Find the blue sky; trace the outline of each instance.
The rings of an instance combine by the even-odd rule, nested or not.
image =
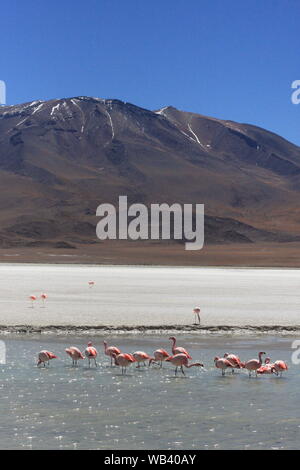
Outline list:
[[[75,0],[6,0],[1,3],[1,30],[0,79],[5,80],[7,87],[7,104],[14,104],[37,99],[46,99],[84,95],[106,98],[117,98],[150,109],[155,109],[168,105],[202,114],[254,124],[271,130],[300,145],[300,106],[291,103],[291,83],[300,78],[300,36],[299,32],[300,0],[87,0],[83,1]]]

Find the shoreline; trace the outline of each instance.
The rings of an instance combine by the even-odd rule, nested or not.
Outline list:
[[[94,326],[90,325],[48,325],[44,326],[22,325],[0,325],[0,335],[9,335],[11,334],[20,336],[37,335],[61,335],[100,336],[104,334],[110,334],[125,335],[129,334],[136,335],[145,334],[145,335],[174,333],[179,334],[219,335],[256,335],[260,334],[269,335],[292,335],[290,336],[300,335],[300,325],[288,326],[290,325],[261,325],[257,326],[247,325],[208,325],[204,326],[192,325],[164,325],[138,325],[128,326],[98,325]]]
[[[206,269],[210,270],[217,269],[223,269],[228,270],[230,269],[243,270],[300,270],[300,266],[276,266],[268,265],[260,266],[238,265],[189,265],[175,265],[153,264],[122,264],[114,263],[114,264],[82,262],[74,263],[63,262],[29,261],[16,261],[10,260],[4,261],[0,260],[0,266],[11,266],[12,264],[18,266],[52,266],[79,267],[89,267],[93,268],[97,267],[106,268],[136,268],[134,269],[143,268],[159,268],[163,269],[167,268],[174,269]]]

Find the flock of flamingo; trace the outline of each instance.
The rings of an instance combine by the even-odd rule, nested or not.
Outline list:
[[[183,366],[187,368],[195,367],[205,367],[201,362],[189,363],[192,358],[185,348],[176,346],[176,338],[172,336],[169,338],[172,342],[172,355],[162,348],[155,350],[152,357],[143,351],[136,351],[133,353],[122,353],[120,349],[114,346],[107,347],[107,341],[104,341],[104,353],[111,358],[111,366],[116,365],[121,367],[122,374],[126,373],[127,367],[136,362],[138,369],[142,362],[146,367],[146,360],[149,366],[153,363],[162,367],[163,362],[169,362],[175,366],[175,376],[179,367],[183,375],[185,375]],[[225,375],[226,370],[230,370],[233,374],[235,369],[247,369],[250,378],[253,371],[257,378],[257,374],[275,374],[281,376],[284,371],[288,370],[287,364],[282,360],[278,360],[271,364],[271,360],[268,356],[263,363],[262,356],[266,354],[265,352],[258,352],[258,359],[251,359],[243,363],[237,355],[225,353],[223,357],[214,357],[214,363],[216,368],[221,369],[222,375]],[[73,366],[77,365],[79,360],[88,359],[89,368],[92,360],[97,368],[97,360],[98,352],[96,348],[89,342],[85,350],[84,355],[75,345],[64,350],[71,357]],[[41,350],[38,356],[38,367],[41,363],[45,366],[51,360],[57,358],[55,354],[46,350]],[[200,324],[200,308],[196,306],[193,310],[196,323]],[[44,306],[48,295],[43,292],[40,296]],[[36,294],[29,297],[32,307],[37,298]],[[95,281],[88,281],[89,289],[95,285]]]
[[[108,347],[106,340],[103,342],[105,355],[109,356],[111,360],[111,366],[115,365],[121,367],[122,375],[126,373],[127,367],[136,362],[138,369],[143,362],[144,367],[147,360],[150,367],[152,363],[157,365],[161,368],[164,362],[169,362],[175,366],[175,376],[179,367],[183,375],[185,375],[183,366],[187,368],[196,367],[205,367],[201,362],[189,363],[192,358],[185,348],[176,346],[176,337],[172,336],[168,339],[172,341],[172,354],[161,348],[154,351],[153,357],[143,351],[136,351],[132,353],[122,353],[118,347],[114,346]],[[243,363],[237,355],[225,353],[223,357],[214,357],[214,363],[217,369],[221,369],[222,375],[225,375],[226,370],[230,370],[233,374],[235,369],[247,369],[250,378],[253,371],[257,378],[257,374],[274,374],[281,376],[284,371],[288,370],[287,364],[282,360],[278,360],[271,364],[270,358],[266,358],[263,365],[262,356],[266,354],[265,352],[258,352],[258,359],[251,359]],[[98,352],[91,342],[89,342],[83,354],[77,347],[73,346],[64,350],[72,360],[72,364],[76,366],[79,360],[87,359],[90,367],[92,361],[97,368],[97,360]],[[39,352],[37,365],[49,365],[50,360],[57,358],[55,354],[47,350],[43,350]]]

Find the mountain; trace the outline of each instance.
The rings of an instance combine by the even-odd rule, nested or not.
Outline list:
[[[0,107],[0,180],[1,188],[0,211],[0,245],[3,249],[21,247],[77,248],[82,250],[99,243],[95,234],[95,226],[99,219],[94,216],[98,205],[107,202],[117,205],[119,195],[127,195],[129,203],[138,202],[148,205],[152,203],[205,203],[205,245],[224,245],[272,243],[286,244],[300,241],[300,214],[298,201],[300,194],[300,148],[271,132],[251,125],[227,121],[178,110],[170,106],[152,111],[118,100],[83,97],[40,101],[17,105]]]

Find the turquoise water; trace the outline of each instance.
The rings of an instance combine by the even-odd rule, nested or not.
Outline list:
[[[83,349],[88,339],[80,337],[55,338],[46,336],[36,337],[2,337],[6,344],[7,354],[7,363],[0,366],[0,449],[7,449],[173,449],[299,449],[300,432],[299,391],[300,387],[299,366],[291,364],[291,343],[294,338],[265,336],[249,337],[209,336],[178,336],[178,344],[187,348],[195,361],[201,361],[206,366],[204,370],[197,368],[186,369],[186,378],[180,375],[175,378],[173,365],[165,363],[162,369],[155,367],[129,368],[126,376],[122,376],[118,367],[110,367],[110,359],[103,354],[102,337],[94,337],[94,344],[99,350],[99,368],[89,368],[83,360],[78,367],[73,367],[64,351],[67,346],[75,345]],[[266,351],[272,360],[281,359],[288,361],[289,369],[285,377],[266,376],[251,378],[243,371],[223,377],[213,364],[213,358],[226,352],[235,352],[244,360],[256,357],[259,350]],[[170,351],[168,336],[121,336],[108,338],[108,343],[118,346],[125,352],[141,350],[151,353],[160,346]],[[36,368],[36,355],[43,348],[57,353],[59,359],[51,361],[50,368]]]

